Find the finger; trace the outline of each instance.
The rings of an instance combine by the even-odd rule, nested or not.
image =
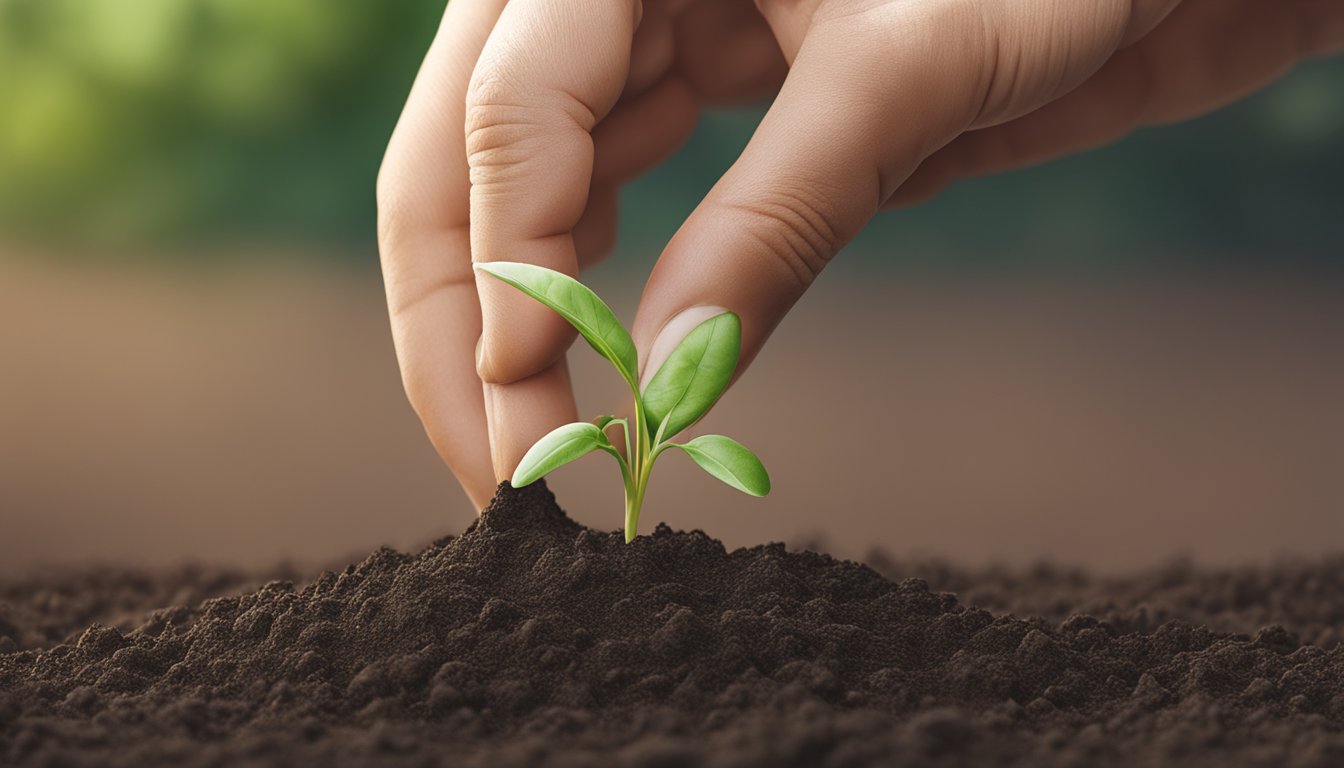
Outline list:
[[[560,0],[515,0],[506,7],[481,54],[468,88],[465,130],[470,179],[471,243],[476,261],[523,261],[574,275],[579,267],[573,233],[589,197],[594,155],[591,130],[616,104],[628,76],[631,45],[640,11],[636,0],[571,3]],[[507,478],[530,445],[551,429],[577,416],[562,359],[575,333],[563,320],[536,302],[483,274],[477,280],[482,312],[482,333],[477,353],[477,370],[485,384],[486,413],[496,478]]]
[[[618,190],[614,185],[595,186],[590,193],[585,211],[574,228],[572,233],[580,269],[586,269],[601,263],[609,254],[615,244],[617,232]]]
[[[775,94],[783,82],[788,71],[788,66],[771,29],[750,0],[706,0],[687,9],[675,22],[676,46],[675,70],[687,81],[699,100],[707,104],[731,104],[766,98]]]
[[[672,10],[664,3],[655,2],[642,5],[643,12],[634,35],[629,70],[625,84],[623,98],[638,96],[662,80],[672,65],[675,53]]]
[[[594,150],[593,185],[618,184],[635,178],[663,161],[683,145],[693,132],[698,118],[698,106],[693,92],[682,78],[669,76],[639,96],[619,104],[592,132]]]
[[[473,355],[480,332],[480,312],[471,268],[468,219],[468,172],[462,132],[467,84],[474,64],[506,0],[454,0],[448,7],[389,144],[378,178],[379,245],[393,336],[406,392],[438,453],[455,474],[477,508],[486,506],[496,485],[488,456],[484,402]]]
[[[1022,167],[1112,142],[1143,126],[1187,119],[1230,103],[1276,79],[1302,58],[1325,48],[1324,37],[1302,35],[1303,19],[1290,4],[1225,3],[1220,0],[1187,0],[1148,35],[1120,52],[1075,91],[1025,116],[997,126],[966,133],[929,158],[888,203],[896,207],[929,198],[954,181]]]
[[[616,243],[618,190],[620,184],[636,177],[663,161],[686,141],[694,129],[697,113],[694,97],[684,82],[669,76],[651,90],[629,101],[623,101],[593,130],[594,166],[588,205],[572,232],[580,270],[584,270],[603,261]]]
[[[759,350],[770,333],[836,252],[866,224],[886,196],[928,151],[962,130],[972,117],[972,84],[963,91],[943,84],[976,82],[976,58],[962,55],[967,46],[949,45],[940,28],[923,27],[899,14],[888,20],[860,19],[814,26],[807,32],[783,87],[743,154],[683,225],[664,251],[647,285],[635,323],[635,339],[641,351],[642,375],[647,380],[687,332],[708,316],[724,310],[736,311],[742,322],[742,369]]]

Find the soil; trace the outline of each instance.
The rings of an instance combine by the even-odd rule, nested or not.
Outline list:
[[[872,558],[894,578],[920,574],[963,595],[935,591],[922,579],[889,580],[872,568],[778,545],[727,552],[719,541],[666,527],[625,546],[619,535],[582,528],[562,512],[541,482],[524,490],[504,488],[473,527],[414,556],[385,550],[297,589],[288,580],[250,587],[251,575],[200,570],[151,577],[130,570],[51,576],[3,587],[0,607],[0,765],[705,766],[1044,765],[1344,765],[1344,560],[1210,573],[1179,565],[1125,581],[1047,568],[1024,572],[961,569]]]

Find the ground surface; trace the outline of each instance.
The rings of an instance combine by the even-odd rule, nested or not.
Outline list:
[[[44,575],[0,586],[0,761],[7,765],[635,765],[640,766],[1089,765],[1339,765],[1344,758],[1344,559],[1215,573],[1180,565],[1130,578],[1099,580],[1070,570],[966,571],[944,565],[871,558],[876,569],[774,546],[729,552],[708,536],[660,530],[629,545],[569,521],[541,486],[503,493],[472,530],[411,556],[383,549],[357,565],[294,586],[256,574],[184,571],[154,576],[119,570]]]

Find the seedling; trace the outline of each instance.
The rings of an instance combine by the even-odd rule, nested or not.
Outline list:
[[[592,347],[614,366],[634,394],[633,427],[627,419],[604,415],[594,421],[562,425],[537,441],[524,456],[510,480],[514,487],[525,487],[556,469],[596,450],[610,453],[620,465],[625,493],[625,542],[634,539],[651,470],[656,459],[668,448],[680,449],[708,473],[732,487],[753,496],[765,496],[770,490],[770,479],[760,460],[746,447],[723,435],[704,435],[681,444],[672,440],[709,410],[725,390],[740,358],[741,330],[739,316],[729,311],[710,318],[691,330],[640,392],[634,342],[611,310],[592,290],[567,275],[534,265],[495,261],[476,268],[514,287],[559,314],[579,331]],[[608,430],[619,427],[625,453],[610,440]]]

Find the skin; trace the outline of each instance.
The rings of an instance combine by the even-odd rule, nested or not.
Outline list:
[[[689,136],[702,107],[774,99],[749,145],[669,242],[646,286],[633,329],[645,378],[697,322],[726,308],[739,314],[743,326],[742,371],[825,265],[881,208],[918,203],[959,179],[1001,172],[1111,142],[1139,127],[1188,119],[1231,102],[1278,78],[1302,59],[1344,51],[1344,2],[1329,0],[738,0],[451,0],[390,142],[378,181],[379,237],[391,322],[406,392],[436,448],[479,509],[539,436],[577,416],[564,356],[575,334],[563,320],[516,291],[471,269],[472,261],[526,261],[572,274],[600,260],[615,243],[617,189],[672,154]]]

